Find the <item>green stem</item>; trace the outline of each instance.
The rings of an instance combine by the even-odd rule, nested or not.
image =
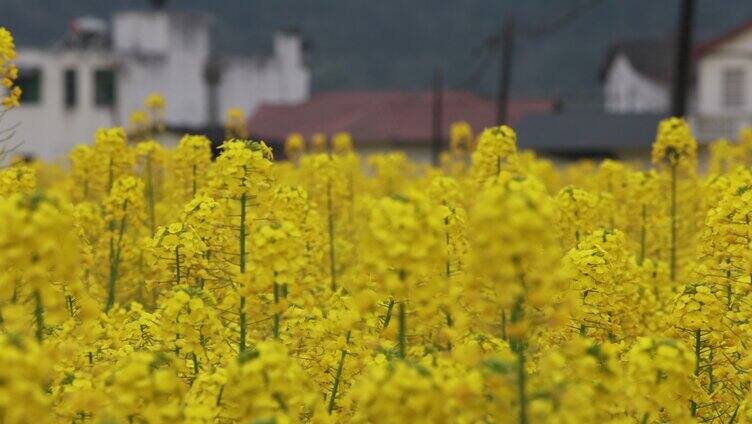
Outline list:
[[[519,402],[519,424],[528,424],[527,406],[527,382],[525,368],[526,356],[525,358],[526,343],[525,336],[511,336],[510,345],[511,349],[516,353],[518,361],[517,374],[517,387]],[[511,311],[510,319],[513,324],[521,322],[524,317],[524,295],[520,295],[517,299]],[[518,277],[521,284],[524,288],[524,277],[519,267],[519,263],[516,261],[518,268]]]
[[[444,218],[445,232],[445,241],[447,252],[447,257],[445,267],[445,274],[448,279],[451,277],[451,268],[450,245],[450,236],[448,226],[449,228],[449,218],[448,216]]]
[[[337,287],[336,277],[335,246],[334,233],[335,235],[333,210],[331,190],[331,181],[327,185],[327,197],[328,219],[328,229],[329,247],[330,283],[332,291],[336,291]]]
[[[247,195],[243,193],[240,200],[240,216],[239,239],[240,258],[239,261],[240,271],[245,273],[246,251],[246,211]]]
[[[66,295],[66,304],[68,307],[69,317],[73,317],[75,313],[74,304],[75,306],[75,301],[72,296],[68,295],[67,297]]]
[[[273,330],[273,334],[275,338],[279,339],[280,321],[281,317],[278,311],[274,313]],[[279,305],[280,289],[279,283],[274,282],[273,293],[274,301],[275,305]]]
[[[335,406],[336,397],[337,395],[344,367],[344,364],[347,353],[347,349],[342,348],[341,353],[330,396],[327,408],[328,413],[331,414]],[[346,343],[349,343],[351,333],[348,331],[346,339]]]
[[[391,298],[387,306],[387,310],[384,319],[383,328],[386,329],[389,325],[391,319],[393,308],[395,302],[393,298]]]
[[[240,202],[240,218],[239,241],[239,246],[240,254],[239,265],[241,274],[245,272],[246,252],[246,227],[245,223],[246,219],[246,201],[247,197],[246,193],[243,193]],[[241,353],[245,351],[246,345],[246,310],[245,312],[246,301],[245,296],[240,296],[239,319],[240,328],[239,347],[239,352]]]
[[[116,244],[111,236],[110,241],[110,269],[108,285],[108,295],[105,307],[105,312],[109,311],[115,302],[116,287],[119,271],[120,257],[122,250],[122,241],[125,230],[126,222],[127,200],[123,205],[123,216],[121,219],[117,241]]]
[[[221,404],[222,399],[225,386],[223,385],[220,389],[218,394],[215,406],[219,407]]]
[[[181,279],[180,258],[179,251],[179,247],[180,246],[176,245],[175,249],[175,253],[176,273],[176,283],[180,285]]]
[[[516,349],[515,348],[518,360],[518,372],[517,385],[519,400],[519,424],[528,424],[527,409],[526,378],[525,365],[525,351],[523,343],[519,343]]]
[[[701,360],[701,330],[697,329],[694,334],[695,338],[695,347],[694,351],[695,355],[695,368],[694,373],[695,377],[699,377],[701,368],[700,362]],[[691,402],[691,414],[694,418],[697,415],[698,405],[693,399]]]
[[[200,369],[199,364],[196,353],[194,352],[192,352],[192,360],[194,372],[194,375],[198,375]]]
[[[713,374],[713,347],[709,345],[708,362],[708,374],[709,378],[708,393],[712,393],[714,391],[715,383],[715,378]]]
[[[647,205],[643,204],[641,209],[641,218],[640,243],[640,253],[638,262],[641,266],[643,264],[646,254],[646,206]]]
[[[740,405],[737,405],[733,413],[728,422],[728,424],[733,424],[736,420],[736,419]]]
[[[241,353],[245,351],[246,347],[246,311],[245,313],[246,298],[242,295],[240,299],[239,314],[240,335],[239,342],[239,352]]]
[[[44,312],[42,300],[40,292],[37,290],[34,291],[35,307],[34,311],[36,326],[36,334],[37,341],[41,343],[43,339],[44,319]]]
[[[406,343],[406,315],[405,300],[399,302],[398,311],[398,352],[400,358],[405,358],[407,341]]]
[[[677,165],[671,165],[671,230],[670,263],[670,277],[672,282],[676,280],[677,258],[676,260],[677,252]]]
[[[197,181],[196,177],[197,173],[197,165],[193,163],[192,170],[192,193],[193,197],[195,197],[197,190]]]
[[[113,159],[109,157],[108,168],[108,194],[111,190],[114,182],[114,174]]]
[[[507,322],[506,313],[504,309],[502,307],[501,314],[501,336],[502,340],[507,340],[507,336],[506,332]]]
[[[452,328],[454,323],[452,315],[450,311],[448,310],[444,310],[445,318],[447,327]],[[451,351],[453,347],[452,342],[448,340],[447,346],[447,350]]]
[[[155,215],[154,192],[153,178],[152,165],[152,159],[150,154],[146,161],[146,170],[147,174],[146,189],[147,200],[149,216],[149,221],[150,229],[152,237],[154,237],[155,231]]]
[[[730,258],[726,258],[727,269],[726,274],[727,286],[726,284],[727,304],[727,310],[731,310],[733,295],[732,281],[731,276],[731,272],[730,268],[731,264]]]

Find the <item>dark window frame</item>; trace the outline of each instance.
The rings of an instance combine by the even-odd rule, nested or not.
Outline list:
[[[29,105],[37,105],[42,103],[43,95],[43,70],[39,67],[19,67],[18,77],[15,82],[22,90],[20,101],[22,104]]]
[[[94,80],[94,105],[98,107],[114,107],[117,98],[116,83],[116,77],[115,70],[111,68],[100,68],[94,70],[93,78]]]
[[[78,103],[78,71],[74,68],[69,68],[64,70],[63,75],[63,85],[64,91],[63,95],[64,105],[66,109],[73,109],[77,107]]]

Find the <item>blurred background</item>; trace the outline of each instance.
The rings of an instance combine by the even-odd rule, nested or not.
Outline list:
[[[653,140],[658,119],[676,112],[677,77],[685,82],[683,114],[689,118],[700,141],[733,136],[752,119],[752,2],[746,0],[524,0],[407,0],[172,0],[4,0],[1,25],[8,27],[17,39],[22,105],[7,119],[20,122],[16,136],[23,141],[22,153],[45,157],[63,155],[73,144],[88,141],[96,127],[128,124],[130,114],[153,90],[163,94],[167,102],[165,122],[170,133],[201,132],[221,138],[219,127],[229,108],[242,109],[251,135],[279,145],[290,132],[331,135],[339,131],[351,131],[360,149],[402,148],[416,158],[428,160],[435,145],[445,143],[452,121],[465,120],[476,130],[503,122],[517,128],[520,145],[560,158],[641,156]],[[678,75],[683,41],[688,42],[686,76]]]

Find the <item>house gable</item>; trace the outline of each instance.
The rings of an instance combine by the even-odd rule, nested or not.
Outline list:
[[[712,56],[729,55],[727,54],[737,55],[740,53],[752,54],[752,21],[749,22],[726,33],[718,37],[700,45],[695,50],[695,57],[701,60]]]
[[[632,63],[627,55],[623,53],[618,53],[610,61],[610,65],[605,71],[603,79],[605,110],[610,113],[630,113],[653,112],[664,112],[668,106],[668,90],[667,85],[639,72]]]

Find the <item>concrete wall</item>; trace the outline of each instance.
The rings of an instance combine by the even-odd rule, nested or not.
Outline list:
[[[98,69],[112,68],[115,64],[114,58],[108,52],[87,50],[46,50],[19,48],[17,63],[21,72],[26,69],[40,69],[41,91],[40,102],[36,104],[22,102],[19,108],[10,110],[3,119],[1,128],[7,128],[17,123],[19,126],[13,139],[9,144],[23,143],[16,152],[49,159],[64,155],[74,145],[92,140],[94,131],[100,127],[112,126],[116,120],[112,108],[95,105],[95,93],[94,72]],[[64,72],[68,69],[76,69],[77,89],[77,104],[71,108],[66,108],[64,101]]]
[[[302,40],[296,33],[279,32],[275,34],[273,55],[266,57],[232,57],[222,61],[222,73],[219,89],[219,110],[221,119],[229,108],[240,106],[250,117],[262,103],[271,104],[294,104],[308,100],[310,93],[310,72],[304,62]]]
[[[208,18],[202,15],[150,11],[146,12],[125,12],[115,15],[113,23],[113,36],[114,52],[121,60],[118,86],[121,97],[118,107],[121,121],[126,122],[132,110],[139,108],[147,94],[155,91],[162,93],[167,103],[166,122],[172,125],[200,127],[206,124],[208,117],[207,87],[204,78],[204,70],[209,56],[210,40]]]
[[[642,75],[635,70],[625,55],[619,54],[613,61],[604,82],[605,110],[610,113],[638,113],[663,112],[668,110],[670,102],[670,95],[668,87]]]

